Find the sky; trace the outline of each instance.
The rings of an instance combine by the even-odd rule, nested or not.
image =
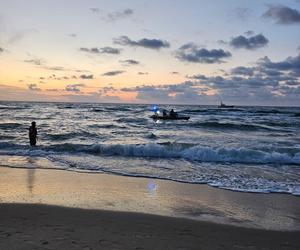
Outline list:
[[[147,0],[125,0],[121,1],[83,0],[62,1],[54,0],[2,0],[0,12],[0,100],[31,101],[149,103],[191,104],[200,105],[219,104],[221,100],[227,104],[246,105],[300,106],[300,0],[263,1],[259,0]]]

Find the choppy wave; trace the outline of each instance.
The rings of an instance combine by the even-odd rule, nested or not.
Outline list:
[[[13,154],[30,155],[53,153],[81,153],[105,156],[139,157],[160,158],[182,158],[190,161],[234,163],[264,164],[268,163],[273,164],[300,164],[300,149],[296,150],[294,147],[290,150],[286,149],[286,152],[270,151],[270,152],[260,149],[234,148],[217,147],[213,148],[196,145],[172,143],[159,144],[155,143],[141,144],[112,144],[96,144],[90,145],[66,143],[39,147],[33,149],[26,146],[12,144],[10,143],[0,143],[0,149],[16,149],[8,151]]]
[[[276,191],[292,193],[299,193],[300,187],[299,177],[300,173],[300,122],[299,118],[300,108],[290,107],[244,107],[238,106],[226,109],[220,109],[216,106],[192,106],[182,105],[178,106],[162,105],[158,108],[169,110],[173,108],[181,114],[190,116],[190,121],[160,121],[156,122],[149,118],[151,114],[150,105],[104,104],[72,103],[28,103],[0,102],[0,157],[1,165],[10,163],[16,164],[12,159],[20,157],[26,159],[40,158],[55,162],[63,161],[63,169],[83,171],[104,171],[108,173],[150,177],[187,182],[206,183],[219,187],[242,191]],[[32,120],[37,121],[39,137],[38,146],[34,148],[28,146],[28,128]],[[27,166],[32,167],[32,160]]]
[[[8,123],[0,123],[0,129],[13,129],[24,126],[25,125],[18,123],[10,122]]]
[[[279,131],[288,132],[287,130],[274,127],[276,124],[272,123],[273,126],[267,125],[251,124],[233,123],[227,122],[209,121],[206,121],[202,122],[195,122],[190,124],[186,124],[189,126],[198,127],[212,128],[223,129],[221,130],[227,129],[249,131],[256,131],[260,130],[271,131]]]

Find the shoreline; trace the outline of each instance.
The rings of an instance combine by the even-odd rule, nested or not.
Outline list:
[[[300,245],[299,232],[286,232],[246,228],[201,221],[129,212],[124,212],[71,208],[38,204],[2,204],[0,206],[0,248],[9,249],[114,249],[228,249],[299,249]]]

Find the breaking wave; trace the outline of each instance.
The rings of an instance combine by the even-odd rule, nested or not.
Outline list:
[[[209,162],[228,163],[268,164],[300,164],[300,149],[288,148],[283,152],[273,151],[266,151],[266,149],[230,148],[219,147],[214,148],[198,145],[172,143],[156,144],[158,143],[138,144],[94,144],[90,145],[66,143],[46,146],[42,146],[35,148],[31,148],[27,146],[18,145],[7,143],[0,143],[0,153],[5,150],[5,154],[36,155],[43,155],[59,153],[74,154],[78,154],[82,153],[103,156],[141,157],[154,158],[180,158],[191,161]]]

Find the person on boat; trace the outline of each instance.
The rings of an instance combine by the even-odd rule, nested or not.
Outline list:
[[[167,117],[167,112],[164,108],[163,113],[163,117]]]
[[[170,112],[170,117],[172,117],[173,118],[178,116],[177,112],[175,112],[172,108]]]
[[[29,128],[29,136],[30,144],[31,146],[35,146],[37,141],[37,132],[36,123],[34,120],[31,124],[31,126]]]

